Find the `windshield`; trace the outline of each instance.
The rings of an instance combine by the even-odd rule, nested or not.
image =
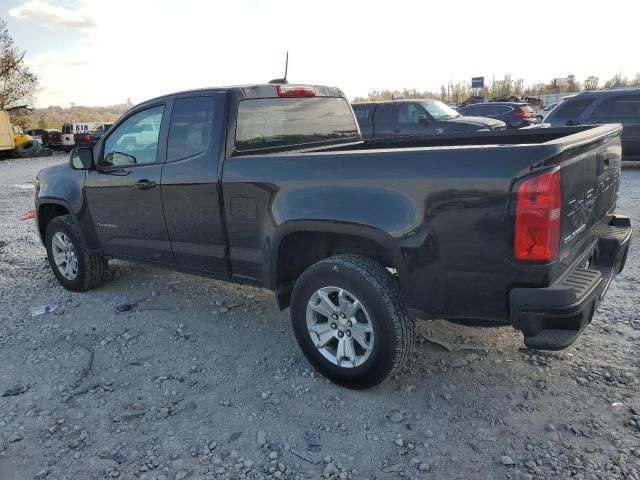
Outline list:
[[[462,115],[452,108],[442,102],[438,100],[431,100],[429,101],[421,102],[421,104],[425,109],[434,119],[439,120],[441,119],[456,118]]]

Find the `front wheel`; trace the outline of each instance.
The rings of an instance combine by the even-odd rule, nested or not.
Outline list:
[[[54,274],[62,286],[70,291],[82,292],[95,288],[105,281],[108,275],[108,263],[104,257],[91,253],[84,241],[74,221],[70,215],[63,215],[53,219],[47,226],[46,237],[46,245],[48,260]]]
[[[292,326],[299,345],[309,362],[324,375],[336,383],[350,388],[363,389],[376,385],[398,370],[409,354],[414,340],[415,321],[408,313],[397,281],[380,263],[365,257],[354,255],[338,255],[321,261],[308,268],[298,279],[292,292],[291,311]]]

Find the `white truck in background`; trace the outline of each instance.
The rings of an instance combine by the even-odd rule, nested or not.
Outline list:
[[[65,149],[70,150],[75,147],[75,142],[74,135],[79,134],[93,132],[95,129],[104,124],[104,122],[88,122],[84,123],[65,123],[62,128],[62,148]]]

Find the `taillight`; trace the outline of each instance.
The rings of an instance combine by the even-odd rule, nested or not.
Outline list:
[[[515,227],[514,252],[516,258],[523,260],[548,260],[554,257],[558,252],[560,236],[562,191],[560,169],[554,169],[524,180],[517,186],[517,197]]]
[[[86,134],[85,137],[85,141],[89,142],[91,139],[91,138],[90,134]]]
[[[300,85],[288,85],[278,85],[277,90],[278,96],[283,97],[313,97],[317,94],[314,88],[310,86]]]
[[[515,113],[515,116],[520,119],[522,119],[526,117],[526,113],[522,108],[518,108]]]

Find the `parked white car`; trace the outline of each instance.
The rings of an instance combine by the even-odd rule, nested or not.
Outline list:
[[[538,123],[542,123],[542,122],[547,114],[561,102],[555,102],[546,106],[542,109],[536,110],[535,113]]]

